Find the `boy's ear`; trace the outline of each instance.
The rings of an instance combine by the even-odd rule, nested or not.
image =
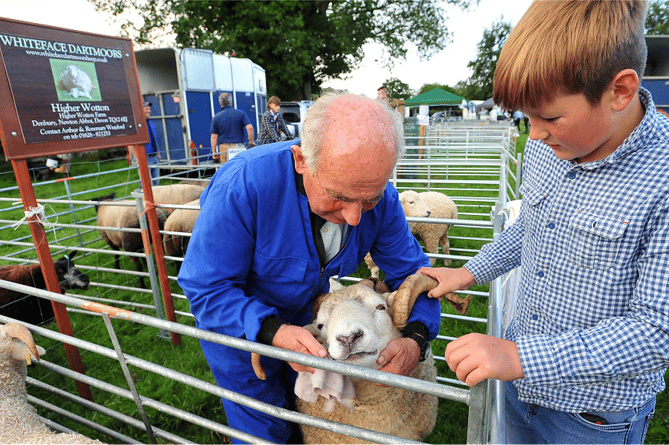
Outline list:
[[[611,106],[614,111],[621,111],[625,109],[638,93],[640,82],[638,75],[633,69],[626,69],[617,73],[611,82],[609,90],[612,98]]]

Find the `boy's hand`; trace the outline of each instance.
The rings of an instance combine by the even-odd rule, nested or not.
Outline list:
[[[428,297],[441,299],[443,295],[453,291],[466,289],[475,284],[475,280],[473,276],[466,268],[462,267],[456,269],[450,268],[435,268],[421,267],[417,272],[428,276],[439,282],[438,286],[428,292]]]
[[[504,381],[510,381],[525,377],[515,342],[476,333],[472,333],[461,337],[449,343],[445,352],[445,358],[451,370],[455,372],[459,380],[471,387],[486,379],[492,378]]]

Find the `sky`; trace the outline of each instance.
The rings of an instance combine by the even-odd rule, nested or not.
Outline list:
[[[477,44],[481,40],[484,30],[502,18],[514,27],[533,0],[480,0],[479,5],[464,11],[448,6],[447,28],[453,33],[453,41],[442,51],[427,61],[421,61],[417,56],[410,54],[406,61],[398,61],[392,70],[386,69],[377,61],[382,53],[382,48],[375,44],[369,44],[364,47],[365,57],[359,68],[347,76],[347,80],[334,80],[326,82],[323,86],[338,89],[345,89],[352,93],[376,97],[376,90],[388,78],[397,78],[415,90],[428,83],[455,85],[458,81],[467,79],[471,73],[466,65],[477,57]],[[120,27],[111,23],[107,16],[96,11],[94,5],[86,0],[0,0],[0,17],[13,19],[48,25],[74,30],[116,36]],[[410,48],[410,53],[415,53],[415,48]]]

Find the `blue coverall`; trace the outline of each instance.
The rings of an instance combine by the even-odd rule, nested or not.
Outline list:
[[[178,279],[190,303],[197,327],[222,334],[256,341],[264,318],[275,315],[292,324],[302,326],[311,322],[312,304],[315,297],[329,289],[328,278],[334,275],[345,276],[352,274],[370,250],[376,263],[386,273],[386,283],[395,290],[406,277],[422,266],[429,266],[429,260],[410,231],[396,189],[389,183],[380,202],[372,209],[363,213],[359,225],[348,227],[343,249],[324,268],[320,264],[312,234],[307,196],[298,191],[291,147],[297,140],[259,146],[238,155],[219,169],[200,198],[201,208]],[[284,362],[265,356],[262,362],[268,374],[267,381],[258,380],[251,367],[250,353],[202,340],[201,345],[218,385],[276,406],[294,408],[293,386],[296,373]],[[284,443],[290,439],[296,425],[222,399],[230,426],[277,443]],[[428,327],[430,340],[436,338],[440,322],[440,301],[422,294],[417,301],[409,321],[419,320]]]

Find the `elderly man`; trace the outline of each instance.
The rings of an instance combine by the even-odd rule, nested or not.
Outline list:
[[[232,99],[229,93],[221,93],[219,96],[219,102],[222,108],[212,119],[210,130],[211,134],[211,140],[212,156],[214,160],[220,160],[221,165],[228,160],[228,148],[246,148],[244,144],[245,140],[244,133],[248,135],[248,148],[255,147],[254,136],[254,129],[247,115],[242,111],[232,107]]]
[[[386,282],[395,290],[406,277],[430,262],[410,232],[396,190],[388,181],[403,150],[403,129],[401,116],[380,102],[360,96],[327,95],[319,99],[307,112],[302,142],[295,145],[295,141],[265,145],[238,155],[219,170],[201,197],[201,212],[196,224],[179,277],[179,282],[187,296],[199,328],[321,357],[326,357],[326,350],[302,326],[311,322],[312,304],[317,296],[329,289],[328,279],[333,275],[344,276],[354,273],[368,251],[386,274]],[[292,408],[294,401],[293,388],[297,370],[314,372],[312,368],[264,357],[263,363],[269,377],[263,382],[256,378],[250,365],[250,353],[203,341],[202,347],[218,385],[279,407]],[[392,341],[382,353],[378,363],[382,371],[407,375],[414,369],[431,340],[437,336],[440,320],[440,305],[422,295],[415,305],[403,338]],[[222,399],[230,426],[277,443],[301,441],[296,425]]]

